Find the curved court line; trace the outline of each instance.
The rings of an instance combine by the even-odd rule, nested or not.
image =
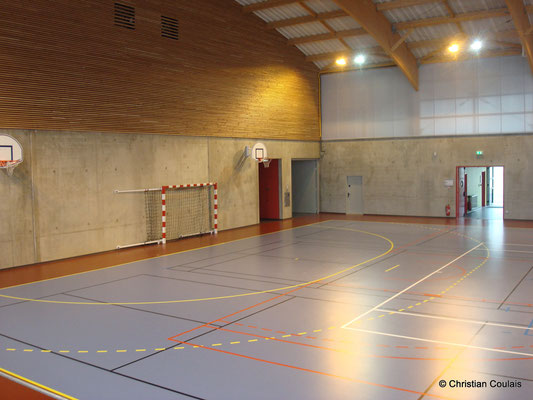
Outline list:
[[[217,300],[249,296],[274,292],[310,285],[342,274],[369,262],[373,261],[386,255],[394,249],[394,244],[389,238],[375,233],[355,229],[345,228],[341,229],[348,230],[374,236],[382,239],[388,242],[390,246],[388,250],[379,255],[329,275],[311,281],[289,286],[282,287],[260,291],[223,296],[191,299],[155,301],[133,302],[79,302],[61,301],[37,299],[27,298],[0,294],[0,297],[17,300],[44,303],[58,304],[81,305],[107,306],[112,305],[142,305],[165,304],[183,303],[205,301]],[[338,229],[334,227],[328,227],[328,229]]]

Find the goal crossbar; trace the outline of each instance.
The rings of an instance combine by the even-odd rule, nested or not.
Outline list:
[[[218,196],[217,183],[213,182],[202,183],[175,185],[169,185],[156,188],[124,190],[114,190],[115,194],[130,193],[144,193],[145,205],[146,234],[147,238],[145,242],[116,247],[123,248],[146,244],[158,243],[165,244],[169,240],[208,233],[214,234],[218,233]]]

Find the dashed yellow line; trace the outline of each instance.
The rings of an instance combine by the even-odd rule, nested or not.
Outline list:
[[[400,266],[399,264],[397,265],[392,267],[386,270],[385,272],[388,272]]]
[[[483,246],[487,252],[487,255],[481,263],[464,275],[446,289],[440,292],[440,294],[444,294],[458,285],[469,276],[480,268],[488,261],[490,254],[489,249],[483,243]],[[405,308],[409,309],[416,307],[435,299],[434,295],[430,298],[409,306]],[[58,350],[58,353],[67,353],[76,352],[82,354],[86,354],[91,351],[85,350]],[[383,314],[376,317],[372,317],[354,322],[354,324],[359,324],[365,321],[369,321],[387,316]],[[309,332],[302,332],[295,334],[287,334],[280,336],[284,338],[307,335]],[[389,315],[400,313],[406,310],[404,307],[395,311],[388,312]],[[128,349],[120,349],[113,351],[117,353],[126,353]],[[167,350],[166,348],[156,348],[152,350],[156,352]],[[35,351],[32,349],[22,349],[22,352],[30,353]],[[96,353],[107,353],[111,350],[96,350]],[[39,351],[42,353],[51,353],[52,350],[45,349]],[[338,329],[341,327],[331,326],[325,329],[330,330]],[[173,350],[181,350],[185,349],[184,345],[179,347],[174,347]],[[144,352],[149,351],[148,349],[136,349],[135,352]],[[252,343],[260,341],[258,339],[251,339],[246,342]],[[277,337],[265,337],[264,340],[275,340]],[[211,344],[212,347],[222,346],[224,343]],[[5,348],[5,351],[18,351],[14,348]],[[311,331],[315,333],[324,331],[322,328]],[[240,344],[242,341],[234,341],[229,344]],[[385,272],[387,272],[399,266],[398,264]],[[462,235],[460,235],[476,241],[478,240]],[[204,347],[196,345],[191,348]]]

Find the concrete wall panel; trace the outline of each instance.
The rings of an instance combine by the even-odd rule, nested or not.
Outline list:
[[[444,180],[453,179],[455,184],[456,166],[496,166],[503,165],[505,169],[504,193],[505,209],[505,218],[514,219],[533,219],[533,164],[529,162],[529,155],[533,149],[533,136],[529,135],[498,136],[373,140],[363,140],[328,142],[322,144],[325,153],[321,163],[321,211],[345,213],[346,204],[346,176],[355,175],[363,175],[365,214],[411,215],[422,216],[445,216],[445,205],[450,203],[453,217],[455,214],[455,188],[444,187]],[[484,150],[483,158],[477,158],[475,154],[476,150]]]
[[[1,131],[11,134],[21,142],[25,151],[25,161],[16,169],[13,178],[0,172],[0,190],[4,197],[0,205],[0,268],[74,256],[113,249],[118,245],[142,242],[146,240],[144,193],[114,194],[115,190],[154,188],[164,185],[197,183],[214,181],[219,183],[219,229],[228,229],[259,223],[258,164],[250,158],[244,159],[242,155],[245,145],[252,146],[258,139],[241,139],[132,134],[128,135],[88,132],[27,131]],[[319,158],[319,142],[263,140],[271,158],[282,158],[282,187],[291,190],[291,158]],[[283,218],[292,217],[291,205],[283,208]],[[32,202],[32,188],[35,196]]]

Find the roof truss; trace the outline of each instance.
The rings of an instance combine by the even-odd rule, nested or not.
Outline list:
[[[472,36],[473,25],[469,21],[479,21],[482,32],[486,47],[478,57],[519,54],[523,46],[533,72],[533,27],[529,22],[528,14],[533,12],[533,5],[524,5],[522,0],[506,0],[506,7],[492,9],[482,6],[479,0],[459,0],[459,4],[474,5],[463,9],[479,9],[475,11],[461,13],[455,8],[458,3],[447,0],[394,0],[378,3],[371,0],[331,0],[328,7],[319,9],[309,0],[264,0],[241,7],[243,12],[249,14],[277,8],[275,13],[258,14],[268,21],[264,29],[276,30],[295,27],[295,29],[281,32],[289,37],[286,44],[297,46],[306,54],[306,60],[317,64],[322,71],[336,69],[335,60],[339,57],[351,58],[360,52],[371,56],[370,63],[366,68],[393,64],[399,66],[414,87],[418,86],[417,69],[419,64],[449,61],[468,56],[462,55],[453,57],[445,51],[452,40],[466,41],[471,39],[465,31],[467,27]],[[501,21],[492,25],[481,21],[511,16],[516,28],[499,31],[495,28]],[[413,41],[413,37],[424,38],[431,29],[435,32],[449,32],[451,28],[432,28],[444,24],[455,26],[455,34]],[[296,13],[287,5],[297,5],[303,10],[300,14]],[[417,15],[419,17],[405,21],[405,15]],[[353,19],[354,23],[347,25],[346,17]],[[433,12],[431,17],[427,16],[427,9]],[[409,10],[409,14],[405,14],[402,9]],[[321,31],[317,24],[323,25]],[[332,7],[332,1],[338,8]]]

